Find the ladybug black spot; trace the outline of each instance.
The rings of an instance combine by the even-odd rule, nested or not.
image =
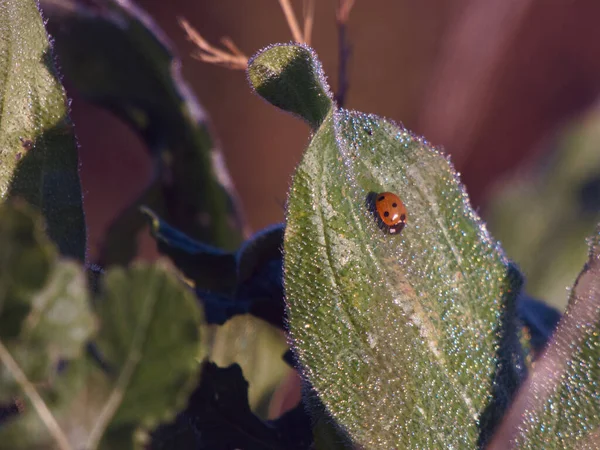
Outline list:
[[[398,206],[397,203],[393,203],[392,206],[394,208],[396,208]]]
[[[385,196],[380,196],[378,199],[378,201],[383,201],[385,198]]]
[[[387,210],[385,213],[384,211],[384,215],[385,217],[389,217],[390,214]]]

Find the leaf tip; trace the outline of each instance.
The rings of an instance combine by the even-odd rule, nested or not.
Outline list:
[[[321,64],[313,50],[304,44],[289,43],[291,44],[275,44],[261,50],[249,60],[247,72],[248,80],[252,88],[256,93],[275,106],[302,118],[314,129],[320,125],[334,104],[333,96],[327,83]]]

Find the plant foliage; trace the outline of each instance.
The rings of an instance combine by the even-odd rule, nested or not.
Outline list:
[[[594,448],[599,437],[600,277],[600,228],[590,240],[589,259],[574,286],[565,316],[522,293],[523,277],[474,211],[449,159],[425,140],[387,119],[337,107],[316,54],[305,45],[277,44],[262,50],[249,61],[248,78],[254,91],[274,105],[308,122],[312,136],[290,188],[285,224],[273,225],[247,238],[236,197],[203,110],[181,78],[180,63],[152,19],[129,0],[47,2],[62,68],[80,94],[126,120],[144,138],[157,172],[144,193],[111,225],[101,258],[102,267],[84,266],[85,232],[74,136],[43,21],[34,0],[0,1],[0,141],[3,151],[0,160],[0,417],[0,449],[193,449],[302,450],[420,448]],[[302,401],[277,418],[266,417],[274,388],[292,369],[304,379]],[[407,224],[400,234],[389,234],[372,205],[373,196],[386,190],[398,194],[407,209]],[[160,252],[170,260],[132,264],[137,232],[148,222]],[[282,330],[289,335],[290,350],[285,346]]]

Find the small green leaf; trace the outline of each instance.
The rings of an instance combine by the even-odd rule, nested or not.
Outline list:
[[[316,129],[326,117],[333,105],[332,95],[325,79],[320,62],[310,47],[291,44],[277,44],[261,51],[250,60],[248,66],[248,76],[252,87],[257,93],[275,106],[292,113],[307,121],[312,128]]]
[[[280,358],[288,348],[286,340],[281,331],[265,322],[250,315],[238,315],[228,320],[224,325],[217,327],[211,327],[211,346],[208,358],[222,368],[237,363],[242,369],[245,378],[249,384],[249,404],[259,417],[266,417],[267,412],[264,408],[275,390],[290,372],[290,367]]]
[[[524,370],[516,327],[515,300],[521,285],[520,275],[509,263],[472,208],[454,170],[447,159],[425,141],[401,127],[382,118],[332,108],[319,126],[296,172],[289,196],[284,248],[285,283],[290,335],[304,374],[331,415],[356,443],[370,449],[411,448],[476,448],[486,442],[521,379]],[[408,211],[408,223],[401,235],[390,235],[381,230],[367,202],[373,194],[390,190],[400,196]],[[281,77],[281,96],[304,88],[284,84],[297,78]],[[322,83],[321,73],[311,72],[313,86]],[[269,61],[271,48],[260,55]]]
[[[32,212],[21,203],[15,207],[5,204],[0,207],[0,273],[0,283],[2,287],[0,299],[0,338],[11,338],[17,336],[21,329],[22,322],[31,309],[32,298],[38,291],[42,289],[48,278],[55,255],[55,251],[44,234],[42,224],[32,219]]]
[[[198,380],[200,363],[207,352],[201,342],[202,314],[192,293],[160,264],[149,266],[140,264],[128,270],[114,269],[107,272],[103,281],[102,296],[96,300],[101,327],[96,342],[102,364],[90,355],[72,360],[43,386],[38,388],[41,403],[48,409],[48,413],[72,448],[123,450],[140,448],[148,433],[162,421],[172,420],[185,405]],[[28,404],[25,411],[0,427],[0,442],[6,442],[11,449],[52,448],[48,427],[41,422],[37,410]],[[73,345],[64,340],[68,334],[79,338],[85,319],[74,323],[65,323],[62,331],[48,327],[56,335],[51,338],[45,333],[29,333],[38,339],[48,339],[49,354],[58,346],[72,351]],[[47,309],[41,316],[46,323],[58,317],[64,320],[74,312]],[[35,341],[30,340],[22,352],[36,351]],[[31,358],[37,355],[41,360],[43,355],[32,353]],[[28,331],[26,318],[23,329]],[[2,378],[2,388],[7,384]]]
[[[63,254],[83,260],[85,256],[86,236],[79,177],[77,149],[72,125],[68,116],[65,93],[57,75],[49,42],[41,15],[34,0],[5,0],[0,3],[0,146],[2,150],[0,158],[0,197],[4,200],[16,197],[22,198],[42,211],[47,224],[47,232]]]
[[[85,278],[82,268],[73,262],[58,261],[56,250],[44,234],[40,221],[25,207],[14,208],[6,204],[0,207],[0,282],[0,342],[30,383],[48,382],[55,373],[56,364],[61,360],[77,358],[82,354],[85,344],[96,329],[95,322],[89,306]],[[19,394],[22,387],[5,361],[0,361],[0,401],[5,402]]]
[[[68,448],[77,449],[87,448],[87,436],[106,397],[108,382],[107,378],[95,362],[85,357],[70,362],[47,384],[38,388],[39,393],[57,424],[64,434],[68,446],[58,447],[49,434],[47,429],[34,408],[30,404],[26,404],[25,410],[18,415],[3,423],[0,429],[0,441],[5,447],[0,444],[0,448],[19,450]]]
[[[538,359],[491,446],[489,450],[499,450],[507,448],[532,449],[587,449],[598,448],[598,432],[600,425],[600,297],[598,289],[600,281],[600,224],[590,242],[588,259],[572,289],[567,308],[542,356]]]
[[[111,386],[90,438],[90,445],[97,442],[107,426],[107,435],[103,448],[129,448],[116,446],[133,442],[132,433],[151,429],[164,420],[171,420],[185,404],[198,379],[199,363],[205,357],[205,348],[201,342],[202,315],[193,293],[182,286],[180,281],[166,271],[162,265],[147,266],[139,265],[131,269],[112,269],[106,274],[102,296],[98,301],[98,313],[101,323],[101,330],[98,336],[97,345],[110,371]]]
[[[54,390],[56,380],[64,376],[64,370],[59,367],[79,360],[84,353],[87,342],[96,329],[96,322],[89,305],[85,277],[82,267],[74,262],[59,260],[56,248],[45,235],[42,219],[23,203],[0,205],[0,307],[0,402],[4,404],[14,398],[19,398],[26,411],[4,420],[0,432],[1,448],[20,449],[41,448],[37,445],[53,441],[57,448],[66,448],[68,439],[61,429],[55,409],[65,397]],[[76,386],[70,384],[68,392]]]
[[[171,224],[197,240],[229,250],[235,249],[241,241],[244,227],[236,194],[221,153],[211,132],[208,117],[182,77],[180,60],[173,52],[163,32],[143,10],[129,1],[106,0],[98,7],[71,0],[45,3],[45,12],[50,15],[49,27],[55,37],[57,53],[66,76],[84,98],[113,112],[132,126],[144,140],[154,161],[155,173],[148,189],[112,224],[100,258],[103,265],[111,262],[126,263],[135,256],[135,249],[131,244],[145,223],[138,207],[146,205]]]

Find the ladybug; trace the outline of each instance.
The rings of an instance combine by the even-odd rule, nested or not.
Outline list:
[[[367,196],[367,203],[371,210],[380,228],[385,232],[391,234],[399,234],[405,227],[407,220],[407,210],[399,196],[393,193],[389,192],[376,193],[372,192]]]

